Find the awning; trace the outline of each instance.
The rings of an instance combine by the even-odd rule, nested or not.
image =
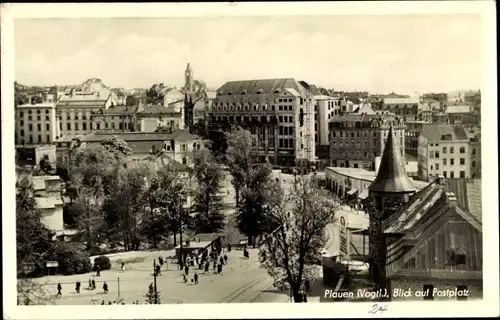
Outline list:
[[[365,189],[359,194],[358,198],[363,200],[367,198],[368,198],[369,193],[369,189]]]
[[[354,188],[350,189],[347,193],[349,195],[354,195],[358,190]]]

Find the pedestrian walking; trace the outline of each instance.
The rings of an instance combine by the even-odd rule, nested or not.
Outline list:
[[[197,284],[198,284],[198,275],[195,271],[194,278],[194,283]]]
[[[96,288],[96,284],[95,279],[92,279],[92,290],[95,290]]]
[[[103,289],[104,293],[108,293],[108,286],[105,280],[103,284]]]
[[[215,260],[213,263],[213,270],[215,271],[217,267],[217,264]]]
[[[221,256],[219,260],[221,265],[224,265],[224,258]]]
[[[155,268],[156,275],[159,276],[161,275],[161,270],[160,265],[156,265]]]
[[[80,288],[81,284],[80,281],[78,281],[76,282],[75,291],[78,293],[80,293]]]
[[[58,296],[62,296],[62,292],[60,291],[62,291],[62,287],[60,283],[58,283],[57,288],[58,294],[57,292],[56,297]]]
[[[102,299],[101,305],[105,305],[105,301],[103,300]]]
[[[100,276],[100,267],[98,264],[96,267],[96,276],[100,277],[98,276]]]
[[[204,269],[205,273],[209,272],[209,262],[207,262],[209,261],[205,262],[205,268]]]
[[[231,245],[229,242],[227,248],[229,253],[230,251],[231,253],[231,248],[232,250]]]
[[[183,282],[186,283],[187,283],[187,275],[185,274],[183,274]]]
[[[158,259],[160,266],[163,266],[164,262],[162,257],[160,256]]]
[[[228,258],[226,254],[225,253],[224,258],[225,263],[227,266],[227,262]]]
[[[121,265],[121,271],[124,272],[125,270],[125,262],[122,262]]]
[[[185,270],[184,270],[187,277],[189,274],[189,267],[187,264],[185,267]]]
[[[217,272],[219,275],[222,271],[222,264],[219,264],[217,267]]]

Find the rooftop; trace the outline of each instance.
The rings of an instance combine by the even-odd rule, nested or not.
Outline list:
[[[464,140],[468,140],[468,136],[463,126],[455,125],[445,125],[429,124],[431,125],[424,126],[422,131],[422,135],[430,141],[443,141],[445,136],[449,136],[451,139],[450,141]]]
[[[44,103],[39,103],[33,104],[29,103],[21,105],[16,106],[16,108],[22,108],[20,109],[29,108],[55,108],[55,103],[53,102],[42,102]]]
[[[457,199],[458,204],[465,210],[472,214],[480,221],[482,221],[482,200],[481,179],[473,179],[455,178],[453,179],[446,179],[445,181],[444,190],[448,192],[453,192]]]
[[[149,106],[145,106],[143,110],[137,113],[140,115],[159,115],[176,114],[180,114],[181,112],[170,106],[169,107],[165,107],[162,105],[153,105]]]
[[[356,113],[352,113],[339,116],[333,118],[328,121],[332,123],[335,122],[346,122],[344,121],[350,122],[354,121],[363,122],[369,122],[377,119],[383,121],[390,120],[394,120],[398,118],[394,115],[390,113],[380,113],[375,112],[375,114],[371,113],[359,113],[359,111]]]
[[[282,91],[289,88],[294,90],[301,95],[307,95],[307,89],[293,78],[283,78],[281,79],[262,79],[256,80],[234,81],[227,82],[217,90],[217,95],[225,95],[232,94],[236,95],[247,94],[273,94],[278,91]]]
[[[186,141],[198,139],[200,138],[188,132],[183,130],[178,130],[171,133],[159,133],[131,132],[113,132],[115,133],[98,132],[92,135],[85,136],[81,141],[90,142],[99,142],[110,136],[116,136],[127,142],[138,141],[166,141],[170,140],[181,141]]]
[[[472,111],[472,107],[468,105],[448,105],[446,108],[445,113],[449,114],[462,113],[469,113]]]
[[[397,105],[406,104],[417,104],[419,103],[419,99],[417,98],[384,98],[383,101],[384,104],[399,104]]]

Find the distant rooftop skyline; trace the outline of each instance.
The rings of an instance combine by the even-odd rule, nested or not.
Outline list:
[[[100,78],[108,87],[147,88],[157,82],[179,86],[184,85],[184,72],[188,63],[192,66],[195,79],[204,81],[209,88],[217,89],[228,81],[279,78],[292,78],[338,91],[364,91],[387,94],[393,92],[404,94],[480,89],[481,50],[480,39],[480,17],[475,15],[456,15],[338,16],[294,16],[206,18],[115,18],[56,19],[17,19],[14,24],[15,50],[15,80],[24,85],[77,85],[90,78]]]

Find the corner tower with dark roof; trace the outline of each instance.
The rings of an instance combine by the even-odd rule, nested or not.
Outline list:
[[[185,72],[185,91],[191,91],[193,88],[194,80],[193,75],[193,71],[190,65],[190,63],[188,63]]]
[[[377,288],[391,291],[390,285],[386,278],[386,268],[387,246],[390,241],[383,232],[382,222],[387,218],[401,209],[402,207],[416,191],[416,189],[411,179],[407,175],[405,167],[405,162],[402,158],[401,147],[398,140],[395,136],[393,127],[391,124],[382,157],[379,170],[375,179],[369,187],[369,204],[367,208],[370,220],[369,233],[370,276]]]

